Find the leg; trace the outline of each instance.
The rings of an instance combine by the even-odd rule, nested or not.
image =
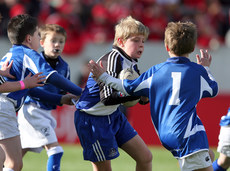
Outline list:
[[[109,160],[105,160],[107,161],[97,162],[91,162],[93,167],[93,171],[112,171],[111,165],[111,161]]]
[[[56,143],[49,144],[45,146],[44,146],[47,152],[48,157],[47,166],[47,171],[60,171],[60,167],[61,159],[63,154],[63,150],[61,146],[60,146],[58,142],[54,142]]]
[[[0,144],[4,151],[6,155],[6,159],[4,163],[5,168],[10,168],[14,170],[15,171],[20,171],[22,168],[22,155],[20,139],[19,135],[14,137],[5,139],[0,141]]]
[[[149,150],[147,146],[144,142],[139,135],[137,135],[130,140],[121,146],[121,148],[131,156],[136,162],[136,171],[152,171],[152,154],[150,150]]]
[[[219,151],[219,156],[216,161],[213,162],[213,167],[214,171],[226,171],[230,166],[230,126],[221,126],[221,127],[219,135],[219,140],[217,150],[218,153]]]
[[[220,155],[217,162],[220,166],[226,169],[228,169],[230,166],[230,158],[225,155],[221,153],[220,154]]]

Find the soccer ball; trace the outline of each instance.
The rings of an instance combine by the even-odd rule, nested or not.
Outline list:
[[[121,71],[119,75],[119,79],[123,79],[121,80],[126,79],[133,80],[139,77],[139,74],[137,72],[130,68],[125,68],[127,69],[124,69]],[[127,107],[131,107],[135,105],[139,102],[140,99],[138,99],[136,100],[128,101],[124,103],[121,104],[125,106]]]

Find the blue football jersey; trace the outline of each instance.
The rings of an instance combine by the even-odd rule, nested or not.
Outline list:
[[[150,103],[152,121],[162,144],[166,148],[177,158],[180,158],[191,154],[198,151],[205,150],[209,148],[207,137],[204,126],[197,114],[196,107],[197,104],[201,98],[217,96],[218,90],[218,85],[208,71],[202,66],[190,61],[187,57],[174,57],[169,59],[165,62],[152,67],[138,78],[134,80],[124,80],[118,84],[119,82],[113,78],[107,78],[105,82],[117,90],[122,91],[127,95],[145,96],[149,97]]]
[[[221,117],[220,124],[220,126],[226,126],[230,125],[230,106],[226,115]]]
[[[56,64],[55,69],[58,73],[69,80],[70,80],[70,69],[68,64],[59,56]],[[40,99],[35,98],[29,94],[30,95],[26,97],[25,104],[34,103],[39,106],[39,107],[43,109],[48,110],[56,109],[57,105],[40,101]],[[63,90],[51,84],[45,84],[45,85],[41,87],[37,87],[36,89],[39,89],[47,91],[52,93],[59,94],[63,94],[67,93]],[[41,54],[41,58],[45,59],[43,55],[43,53],[39,53]],[[45,95],[47,96],[46,93]],[[45,96],[44,98],[46,98]]]
[[[0,67],[6,61],[12,61],[13,59],[13,64],[9,73],[16,77],[16,79],[12,79],[4,77],[6,81],[16,81],[23,80],[29,73],[30,72],[33,74],[40,72],[44,72],[43,73],[42,75],[46,75],[46,79],[54,72],[56,72],[47,63],[44,59],[45,58],[41,58],[40,54],[32,49],[28,48],[27,46],[21,45],[13,45],[13,46],[8,53],[4,56],[0,62]],[[16,111],[18,110],[23,103],[28,92],[28,88],[23,90],[14,92],[7,93],[3,93],[0,95],[3,95],[7,97],[14,103]]]
[[[99,84],[92,78],[92,74],[90,74],[83,92],[76,106],[76,108],[89,114],[96,115],[109,115],[116,111],[120,104],[118,104],[104,105],[101,100],[106,98],[111,97],[115,90],[111,88],[111,87],[100,84]],[[137,62],[139,62],[135,59],[131,59],[124,51],[119,48],[115,46],[113,46],[112,50],[101,57],[98,61],[104,62],[103,63],[103,67],[105,67],[107,72],[107,73],[116,78],[118,78],[119,74],[122,70],[127,68],[131,68],[138,73],[139,73],[138,67],[137,66]],[[118,101],[118,99],[113,99],[113,101]],[[120,93],[116,91],[116,93]]]

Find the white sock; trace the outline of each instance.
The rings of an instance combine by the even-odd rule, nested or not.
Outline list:
[[[13,169],[9,168],[3,168],[3,171],[15,171]]]

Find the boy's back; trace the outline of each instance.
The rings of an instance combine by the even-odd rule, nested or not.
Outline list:
[[[208,143],[204,137],[206,137],[205,129],[196,115],[196,106],[200,99],[204,97],[211,97],[217,95],[216,82],[211,82],[206,71],[202,66],[192,62],[188,58],[182,57],[177,57],[173,58],[170,58],[164,63],[155,66],[148,70],[146,75],[153,75],[151,82],[149,93],[150,99],[155,102],[151,104],[151,113],[154,124],[157,130],[162,143],[167,148],[177,157],[181,157],[190,153],[194,150],[197,150],[198,147],[194,148],[197,144],[192,143],[192,141],[187,142],[186,138],[190,137],[190,139],[197,138],[198,134],[200,135],[200,142],[199,147],[208,149]],[[184,149],[185,144],[189,147]],[[196,136],[191,136],[196,133]]]

